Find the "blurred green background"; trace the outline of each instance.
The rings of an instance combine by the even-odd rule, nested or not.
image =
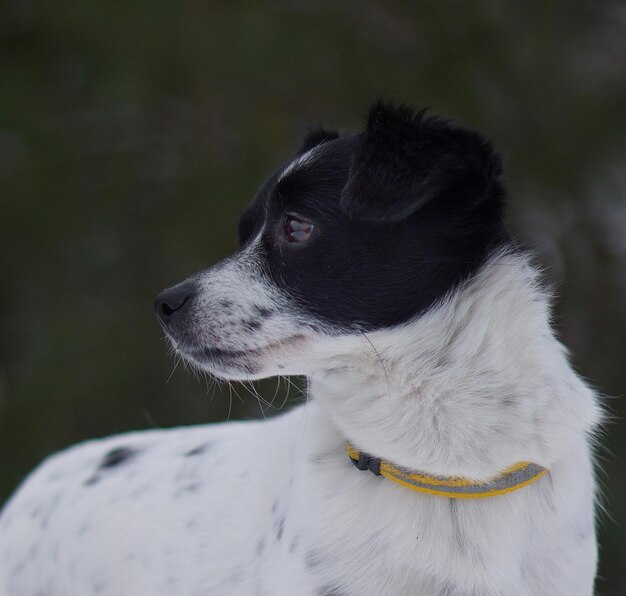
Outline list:
[[[555,321],[578,370],[606,395],[619,396],[626,385],[626,10],[623,2],[544,1],[540,2],[393,2],[349,1],[221,2],[144,0],[60,2],[4,0],[0,14],[0,504],[30,468],[48,453],[80,440],[128,430],[223,420],[232,406],[231,419],[272,415],[285,398],[287,386],[281,387],[272,407],[262,406],[243,388],[210,388],[180,366],[176,371],[152,312],[152,300],[160,290],[229,254],[235,246],[237,216],[265,175],[291,155],[306,127],[320,122],[349,131],[361,126],[369,102],[378,95],[427,107],[486,132],[505,153],[511,197],[510,224],[518,239],[536,250],[558,292]],[[608,400],[616,421],[609,425],[600,451],[608,515],[602,515],[600,595],[626,595],[626,443],[623,399]],[[274,398],[275,381],[259,385],[265,399]]]

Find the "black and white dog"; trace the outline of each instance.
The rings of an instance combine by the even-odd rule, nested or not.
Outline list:
[[[320,129],[307,137],[297,157],[266,180],[240,222],[240,248],[234,255],[161,294],[155,303],[158,316],[178,354],[208,373],[224,379],[259,379],[276,375],[304,375],[308,378],[309,403],[268,421],[132,433],[87,443],[50,458],[23,484],[0,516],[0,593],[4,596],[172,595],[205,596],[592,595],[596,563],[594,520],[595,486],[590,445],[602,413],[593,393],[574,372],[551,328],[548,299],[527,256],[515,248],[504,227],[505,194],[498,155],[480,135],[437,118],[380,102],[371,109],[365,131],[347,137]]]

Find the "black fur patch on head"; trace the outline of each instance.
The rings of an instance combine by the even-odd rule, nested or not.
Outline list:
[[[318,321],[339,331],[370,330],[396,325],[424,312],[474,273],[495,249],[510,243],[504,224],[505,189],[501,180],[501,161],[487,140],[477,133],[420,112],[379,102],[371,109],[365,132],[324,142],[310,158],[278,171],[264,184],[242,219],[239,234],[244,246],[260,233],[260,272],[287,293],[313,324]],[[286,221],[294,215],[312,225],[312,231],[305,243],[287,241]]]

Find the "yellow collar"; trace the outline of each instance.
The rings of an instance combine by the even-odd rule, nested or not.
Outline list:
[[[401,468],[379,458],[374,457],[353,447],[350,443],[346,441],[346,450],[350,459],[359,470],[368,470],[377,475],[382,476],[412,490],[438,496],[457,499],[473,499],[490,497],[510,493],[533,483],[548,471],[540,465],[527,462],[521,462],[513,465],[494,478],[484,482],[477,482],[459,477],[440,477]]]

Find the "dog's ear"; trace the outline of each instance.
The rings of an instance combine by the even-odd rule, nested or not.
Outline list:
[[[339,138],[339,135],[336,131],[324,129],[323,127],[319,126],[315,128],[310,129],[304,138],[296,155],[301,155],[321,144]]]
[[[457,127],[446,121],[425,115],[425,110],[417,112],[406,106],[396,107],[378,100],[370,110],[366,130],[360,135],[355,155],[341,199],[341,207],[352,218],[373,221],[400,221],[442,195],[457,191],[465,201],[477,203],[489,194],[490,184],[497,181],[501,173],[501,162],[489,143],[476,132]]]

